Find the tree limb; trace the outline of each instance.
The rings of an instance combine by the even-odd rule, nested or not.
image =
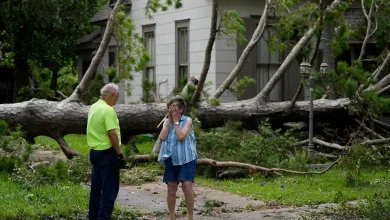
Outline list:
[[[385,59],[382,63],[374,73],[373,78],[374,76],[374,79],[378,80],[382,73],[385,68],[390,61],[390,53],[388,53]]]
[[[369,20],[369,17],[365,8],[364,1],[365,0],[361,0],[361,4],[362,10],[367,20]]]
[[[361,143],[363,145],[373,145],[382,144],[386,144],[390,143],[390,138],[383,138],[385,139],[380,139],[368,140]]]
[[[365,38],[364,38],[361,49],[360,54],[358,59],[360,62],[363,58],[365,51],[367,43],[369,39],[376,30],[376,29],[373,31],[371,31],[372,22],[371,17],[372,17],[374,12],[374,8],[375,0],[372,0],[370,10],[368,16],[366,16],[367,21],[367,25]],[[365,14],[366,15],[365,9],[363,7],[363,10]],[[362,1],[362,5],[364,5],[363,0]]]
[[[330,143],[320,140],[316,138],[313,138],[313,142],[320,145],[327,147],[336,149],[340,150],[344,150],[345,148],[345,147],[335,143]],[[306,140],[300,141],[294,144],[296,146],[308,144],[309,140],[308,139]]]
[[[323,29],[323,16],[321,16],[320,19],[319,32],[318,30],[319,34],[317,37],[316,45],[315,48],[314,53],[310,61],[310,64],[313,65],[318,55]],[[302,91],[304,86],[303,84],[304,82],[302,78],[300,82],[300,83],[295,95],[294,96],[289,107],[289,110],[291,110],[294,106],[300,95]],[[322,0],[321,3],[319,4],[322,4]]]
[[[270,0],[266,0],[265,3],[262,16],[261,17],[258,25],[252,36],[252,37],[248,44],[245,48],[240,57],[236,65],[229,75],[221,85],[216,91],[214,95],[210,99],[218,98],[223,94],[225,90],[229,88],[229,87],[245,65],[245,62],[253,48],[255,47],[262,36],[265,30],[267,22],[268,9],[270,5]]]
[[[76,156],[80,155],[80,153],[74,150],[69,147],[66,141],[63,137],[56,137],[55,139],[59,145],[61,149],[65,155],[68,159],[72,159],[75,155]]]
[[[312,171],[306,172],[297,171],[278,168],[268,168],[254,165],[250,164],[231,161],[216,161],[212,159],[208,159],[202,158],[197,160],[196,163],[198,165],[206,165],[211,166],[217,168],[238,168],[247,170],[250,172],[254,172],[254,171],[263,173],[267,175],[271,175],[274,174],[278,175],[282,175],[281,173],[297,174],[302,175],[311,175],[316,174],[320,175],[326,173],[332,167],[340,161],[342,157],[338,156],[340,157],[325,169],[323,171],[317,172]],[[135,166],[135,164],[139,163],[152,161],[158,158],[155,155],[147,154],[145,155],[136,155],[134,158],[133,156],[131,164],[129,167],[130,169]]]
[[[330,159],[334,159],[338,158],[338,156],[330,154],[326,154],[321,152],[316,152],[315,155],[322,156]]]
[[[374,123],[376,123],[386,128],[390,128],[390,124],[388,124],[382,121],[375,119],[373,119]]]
[[[50,162],[48,161],[39,161],[41,162],[37,162],[30,165],[29,168],[33,170],[34,172],[35,170],[35,168],[39,166],[46,166],[50,165]]]
[[[158,154],[160,150],[162,142],[161,139],[157,138],[156,142],[155,143],[152,151],[151,154],[154,155]]]
[[[374,131],[366,126],[365,124],[361,122],[357,119],[354,120],[360,125],[367,131],[371,133],[372,135],[377,137],[381,139],[385,139],[385,138]]]
[[[303,47],[307,45],[307,44],[313,36],[315,28],[317,28],[320,24],[320,20],[319,20],[315,23],[314,27],[310,28],[293,48],[276,72],[272,77],[267,83],[262,90],[254,99],[259,102],[266,102],[267,98],[275,86],[279,81],[283,75],[290,66],[296,57]],[[336,0],[332,2],[332,4],[324,11],[329,11],[338,8],[341,2],[341,0]]]
[[[122,4],[123,0],[117,0],[117,1],[107,21],[107,23],[103,38],[98,49],[81,81],[69,98],[63,101],[71,102],[78,101],[82,100],[80,96],[88,91],[92,84],[91,81],[93,80],[93,76],[96,71],[97,68],[102,59],[107,48],[113,32],[114,30],[114,24],[115,16],[118,10],[118,6]]]
[[[238,170],[230,170],[224,171],[220,173],[217,174],[217,178],[220,179],[226,178],[239,177],[244,177],[251,173],[252,172],[248,172],[250,171],[246,169],[240,169]]]
[[[203,67],[200,76],[198,84],[194,94],[191,99],[190,104],[193,105],[198,101],[201,95],[202,89],[203,91],[205,81],[209,70],[211,59],[211,55],[213,46],[216,38],[217,30],[218,10],[218,0],[213,0],[212,14],[211,21],[210,33],[207,46],[205,51],[205,55]]]
[[[69,98],[65,95],[65,94],[58,90],[56,92],[60,95],[65,99]]]

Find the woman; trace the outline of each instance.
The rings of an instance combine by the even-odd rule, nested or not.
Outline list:
[[[168,113],[168,117],[165,122],[161,131],[159,137],[163,142],[161,148],[158,161],[164,161],[165,167],[163,180],[167,185],[167,203],[169,212],[169,216],[171,220],[175,218],[175,212],[176,194],[179,182],[181,182],[182,189],[184,194],[188,213],[188,219],[193,220],[194,204],[194,200],[193,185],[195,174],[197,154],[196,151],[196,143],[193,128],[193,123],[191,118],[183,115],[186,105],[184,100],[181,96],[176,96],[167,102]]]

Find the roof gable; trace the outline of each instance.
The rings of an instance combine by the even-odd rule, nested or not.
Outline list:
[[[100,10],[90,19],[90,23],[92,24],[96,24],[98,23],[107,21],[107,20],[111,13],[112,9],[114,6],[116,2],[116,0],[110,0],[103,6],[101,10]],[[126,7],[130,7],[132,3],[131,0],[124,0],[123,3]]]

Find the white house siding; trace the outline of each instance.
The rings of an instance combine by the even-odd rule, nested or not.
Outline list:
[[[155,24],[156,62],[155,68],[156,76],[156,84],[168,80],[168,82],[161,85],[160,89],[161,97],[167,97],[175,87],[176,55],[175,57],[176,48],[175,44],[176,36],[175,38],[176,21],[189,20],[189,68],[188,73],[193,75],[199,78],[201,70],[203,66],[204,56],[209,34],[211,14],[212,4],[212,0],[183,0],[183,7],[179,9],[175,9],[171,7],[165,12],[160,11],[153,15],[153,19],[149,19],[145,14],[146,0],[132,0],[131,16],[137,32],[140,34],[142,33],[142,26]],[[135,102],[139,102],[142,96],[142,73],[134,73],[132,96],[126,96],[125,103]],[[213,50],[212,59],[207,79],[212,81],[213,85],[210,91],[211,93],[215,91],[215,50]]]
[[[237,46],[236,42],[232,41],[228,41],[225,36],[221,36],[221,37],[217,39],[215,44],[216,46],[216,84],[217,88],[221,85],[233,69],[237,63],[239,56],[237,53]],[[247,18],[251,16],[260,16],[264,7],[264,1],[254,0],[243,0],[239,1],[233,0],[225,0],[220,3],[220,8],[226,10],[236,10],[240,17]],[[221,102],[227,102],[236,101],[237,99],[233,94],[227,91],[220,98]]]

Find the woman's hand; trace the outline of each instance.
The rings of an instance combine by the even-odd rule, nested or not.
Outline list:
[[[172,116],[172,120],[175,122],[179,122],[180,118],[181,118],[181,114],[177,106],[172,106],[172,110],[171,112]]]
[[[169,105],[168,108],[167,113],[169,122],[172,121],[172,105]]]

